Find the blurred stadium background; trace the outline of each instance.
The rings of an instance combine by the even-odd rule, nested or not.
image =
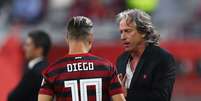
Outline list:
[[[130,8],[139,8],[146,11],[153,17],[153,21],[157,29],[161,35],[161,41],[160,45],[166,49],[174,55],[178,63],[176,84],[175,84],[172,101],[201,101],[201,0],[0,0],[0,101],[6,101],[6,97],[8,93],[18,82],[23,72],[24,59],[23,54],[23,42],[26,37],[28,32],[35,29],[41,29],[47,31],[53,40],[54,45],[49,56],[49,62],[55,61],[59,57],[67,53],[67,47],[65,43],[64,38],[66,31],[66,24],[68,19],[73,16],[81,15],[90,17],[94,22],[95,26],[94,31],[96,40],[92,52],[98,55],[109,59],[115,63],[115,60],[119,53],[123,51],[119,40],[120,34],[118,30],[118,27],[115,21],[115,15],[121,11]]]

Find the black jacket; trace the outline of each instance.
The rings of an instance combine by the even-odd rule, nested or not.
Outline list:
[[[37,101],[38,95],[39,90],[41,85],[42,77],[41,73],[44,68],[47,67],[47,61],[43,61],[45,60],[41,61],[34,66],[33,69],[29,70],[26,71],[23,76],[21,80],[14,90],[10,93],[8,97],[8,101]]]
[[[172,56],[169,53],[157,46],[152,45],[148,45],[145,50],[137,66],[135,71],[131,82],[130,87],[128,90],[127,101],[170,101],[173,88],[175,80],[176,72],[176,66],[175,61]],[[117,60],[117,67],[118,73],[122,73],[124,75],[126,72],[126,66],[128,62],[128,60],[131,56],[128,52],[124,52]]]

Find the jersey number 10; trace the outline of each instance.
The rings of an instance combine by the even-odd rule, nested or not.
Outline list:
[[[96,89],[96,101],[102,101],[102,79],[100,78],[96,78],[94,79],[81,79],[80,82],[80,87],[81,101],[88,101],[87,90],[87,86],[89,86],[94,85]],[[78,85],[78,81],[76,80],[72,80],[68,81],[64,81],[64,84],[65,88],[70,87],[71,89],[72,97],[72,101],[79,101]]]

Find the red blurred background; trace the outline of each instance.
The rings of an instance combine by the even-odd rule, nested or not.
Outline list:
[[[51,37],[54,45],[49,56],[49,62],[52,62],[67,53],[68,49],[64,41],[64,37],[66,32],[66,22],[70,17],[80,15],[86,16],[92,19],[95,26],[94,30],[95,38],[95,43],[92,50],[92,53],[107,58],[115,64],[115,60],[123,50],[119,41],[120,34],[116,23],[115,22],[115,17],[117,13],[126,9],[138,8],[144,10],[152,16],[154,25],[161,35],[161,41],[160,46],[173,54],[178,63],[176,83],[174,87],[174,91],[172,101],[201,101],[201,43],[201,1],[199,0],[0,0],[0,101],[6,101],[7,94],[13,89],[20,79],[23,72],[23,66],[25,62],[23,50],[23,44],[28,32],[35,29],[41,29],[47,31]]]

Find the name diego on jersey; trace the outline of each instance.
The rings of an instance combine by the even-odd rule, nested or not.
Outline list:
[[[76,62],[78,63],[73,63],[65,65],[67,66],[67,72],[71,72],[82,71],[89,71],[94,70],[94,63],[92,62]]]

